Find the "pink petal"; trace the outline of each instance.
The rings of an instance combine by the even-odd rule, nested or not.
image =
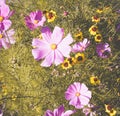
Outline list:
[[[82,85],[78,82],[74,82],[73,86],[74,85],[76,89],[76,92],[80,92],[81,86]]]
[[[15,31],[12,29],[8,31],[7,32],[5,35],[6,37],[5,38],[6,42],[13,44],[16,42],[15,39],[14,35]]]
[[[88,100],[90,99],[81,95],[79,97],[80,101],[83,106],[88,104],[90,100]]]
[[[1,5],[6,4],[6,0],[0,0],[0,6],[3,6]]]
[[[91,91],[87,91],[86,93],[86,90],[83,94],[82,92],[81,95],[86,97],[90,99],[92,96],[92,95]]]
[[[51,31],[49,27],[43,27],[41,31],[43,39],[47,41],[49,43],[50,43],[51,37]]]
[[[4,18],[8,16],[10,11],[9,6],[5,4],[2,4],[1,9],[0,7],[1,15],[1,16],[5,17]]]
[[[51,41],[51,43],[59,44],[61,41],[64,34],[64,30],[61,28],[57,26],[56,26],[53,31]]]
[[[6,49],[8,49],[10,46],[9,42],[8,44],[3,38],[2,40],[1,43],[2,41],[2,46]]]
[[[62,116],[69,116],[74,113],[75,113],[75,111],[69,110],[65,112]]]
[[[46,67],[47,67],[51,66],[54,61],[54,51],[51,51],[45,58],[44,60],[41,64],[41,66]]]
[[[62,54],[57,50],[55,50],[55,58],[54,62],[56,66],[63,62],[64,60],[64,58]]]
[[[70,34],[68,34],[67,37],[62,40],[58,46],[58,50],[64,55],[62,56],[69,57],[71,57],[69,55],[71,51],[71,47],[68,45],[70,44],[74,41],[73,40]]]
[[[80,93],[82,94],[88,91],[88,90],[87,86],[83,83],[81,85]]]
[[[34,49],[32,50],[32,54],[34,57],[34,59],[39,60],[45,58],[43,57],[47,57],[45,56],[51,51],[49,50],[44,48],[42,49]]]
[[[8,30],[10,27],[12,23],[10,20],[3,20],[2,24],[3,23],[4,24],[4,28],[6,29],[3,30]]]
[[[46,111],[44,116],[54,116],[53,112],[50,110],[48,110]]]
[[[43,25],[46,20],[45,16],[44,15],[37,25],[38,26],[43,26]]]
[[[67,91],[66,93],[65,91],[65,98],[66,100],[70,100],[74,98],[75,96],[75,92],[74,94]]]
[[[80,99],[78,97],[74,97],[74,98],[70,100],[69,105],[71,105],[75,106],[75,108],[79,109],[83,107],[84,106],[80,103]]]
[[[41,39],[34,38],[32,42],[32,46],[34,47],[41,48],[45,48],[49,50],[50,48],[50,47],[49,43],[44,40],[39,40]]]

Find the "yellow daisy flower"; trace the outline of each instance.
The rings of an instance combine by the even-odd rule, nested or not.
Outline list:
[[[106,112],[111,116],[115,116],[117,112],[114,108],[110,105],[105,104],[105,112]]]
[[[94,76],[91,76],[90,79],[90,83],[93,85],[99,85],[100,83],[100,79],[99,81],[98,77]]]
[[[102,40],[102,35],[101,34],[97,34],[96,36],[95,34],[95,41],[97,42],[101,42]]]
[[[80,31],[79,33],[75,34],[75,38],[78,40],[82,40],[83,38],[83,33]]]
[[[57,16],[55,11],[51,10],[46,12],[46,17],[48,22],[53,22],[55,20],[56,16]]]
[[[62,68],[66,70],[72,67],[72,66],[69,61],[65,60],[64,61],[61,66],[62,66]]]
[[[94,25],[92,25],[89,29],[90,34],[92,35],[96,35],[98,32],[98,27]]]
[[[84,62],[85,58],[85,55],[82,53],[77,53],[75,56],[76,63],[83,62]]]
[[[96,16],[93,16],[92,18],[92,22],[95,22],[96,23],[100,22],[100,18]]]

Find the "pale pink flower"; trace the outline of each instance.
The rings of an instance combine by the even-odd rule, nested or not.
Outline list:
[[[12,23],[9,19],[9,18],[13,13],[13,11],[10,11],[10,10],[9,6],[3,3],[0,5],[0,31],[6,30],[9,29]]]
[[[11,46],[10,45],[15,43],[15,39],[14,35],[15,31],[12,29],[6,32],[0,32],[0,48],[2,48],[2,47],[6,49],[7,49]]]
[[[26,26],[31,30],[33,30],[37,28],[38,27],[43,26],[43,25],[46,20],[45,16],[43,15],[42,11],[38,10],[34,12],[29,13],[31,14],[27,16],[26,15],[25,20]]]
[[[69,104],[70,105],[76,106],[75,107],[75,108],[80,109],[84,107],[84,106],[88,104],[91,98],[91,91],[89,91],[86,85],[82,83],[82,84],[78,82],[74,82],[74,83],[70,85],[65,93],[65,96],[66,100],[70,101]]]
[[[88,46],[90,45],[90,41],[86,38],[81,42],[79,42],[73,45],[72,50],[72,52],[76,53],[77,52],[81,52],[85,51]]]
[[[0,0],[0,7],[2,4],[6,4],[6,0]]]
[[[75,113],[75,111],[69,110],[65,111],[64,106],[62,104],[59,108],[55,109],[53,110],[55,111],[48,110],[46,111],[44,116],[69,116],[74,113]]]
[[[83,108],[83,112],[85,115],[86,116],[96,116],[96,106],[92,105],[93,104],[89,104]]]
[[[70,57],[69,55],[71,51],[71,49],[70,45],[73,41],[72,36],[71,38],[71,34],[69,34],[63,39],[62,40],[64,32],[63,29],[57,26],[56,26],[53,31],[53,33],[51,33],[50,29],[48,27],[44,27],[41,32],[42,32],[42,39],[38,39],[38,38],[33,39],[32,44],[32,46],[35,48],[32,50],[32,54],[36,60],[44,59],[44,60],[41,64],[41,66],[48,67],[52,65],[53,64],[58,65],[64,61],[64,57]]]

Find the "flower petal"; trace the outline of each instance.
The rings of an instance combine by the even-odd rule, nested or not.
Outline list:
[[[2,22],[4,26],[4,30],[8,30],[12,24],[13,23],[9,20],[3,20],[3,22]]]
[[[47,56],[47,54],[51,51],[49,50],[44,48],[42,49],[32,49],[32,54],[34,57],[34,59],[38,60],[42,59]]]
[[[90,99],[84,96],[80,95],[79,97],[80,101],[83,106],[88,104],[90,100]]]
[[[55,58],[54,62],[56,66],[63,62],[64,60],[64,58],[62,54],[57,50],[55,50]]]
[[[81,103],[79,98],[78,97],[74,97],[74,98],[70,100],[69,105],[71,105],[75,106],[75,108],[79,109],[83,107],[83,105]]]
[[[92,95],[91,91],[87,91],[86,93],[86,90],[83,94],[82,92],[81,95],[90,99],[92,96]]]
[[[37,25],[38,26],[43,26],[43,25],[46,20],[45,16],[44,15]]]
[[[44,60],[41,64],[41,66],[46,67],[47,67],[51,66],[54,61],[54,51],[51,51],[45,58]]]
[[[89,91],[88,90],[87,86],[83,83],[82,82],[80,92],[81,94],[87,92],[85,91]]]
[[[53,112],[50,110],[48,110],[46,111],[44,116],[54,116]]]
[[[50,43],[51,37],[51,33],[52,35],[50,28],[48,27],[43,27],[41,31],[43,39],[45,40],[49,43]]]
[[[8,16],[10,11],[9,6],[5,4],[2,4],[1,8],[0,6],[1,16],[3,16],[4,18]]]
[[[68,45],[70,44],[74,41],[73,40],[70,34],[69,34],[66,36],[67,37],[63,39],[58,46],[58,50],[64,55],[62,56],[69,57],[69,55],[71,51],[71,47]]]
[[[2,46],[6,49],[8,49],[10,46],[9,42],[8,44],[3,38],[2,40],[1,43],[2,41]]]
[[[32,42],[32,46],[34,47],[41,48],[41,49],[45,48],[49,50],[50,48],[49,44],[44,40],[41,40],[37,38],[34,38]]]
[[[68,110],[61,116],[69,116],[74,113],[76,113],[74,112],[76,111]]]
[[[61,41],[64,34],[64,30],[61,28],[57,26],[56,26],[53,31],[51,41],[51,43],[59,44]]]

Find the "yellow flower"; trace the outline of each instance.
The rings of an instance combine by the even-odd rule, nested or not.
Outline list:
[[[62,68],[66,70],[72,67],[72,66],[68,60],[64,60],[64,61],[61,66],[62,66]]]
[[[80,31],[79,33],[75,34],[75,38],[78,40],[82,40],[83,38],[83,33]]]
[[[51,10],[46,12],[46,17],[48,22],[53,22],[55,20],[56,16],[57,16],[55,11]]]
[[[104,11],[102,10],[104,9],[100,8],[95,11],[100,14]]]
[[[117,112],[114,108],[110,105],[105,104],[105,112],[106,112],[111,116],[115,116]]]
[[[75,58],[73,57],[69,57],[71,58],[67,58],[66,61],[70,61],[68,62],[72,65],[76,64],[75,63]]]
[[[94,25],[92,25],[89,29],[90,34],[92,35],[96,35],[98,32],[98,27]]]
[[[100,22],[100,18],[96,16],[93,16],[92,18],[92,22],[95,22],[96,23]]]
[[[98,77],[94,76],[91,76],[90,79],[90,83],[93,85],[99,85],[100,83],[100,79],[99,81]]]
[[[96,36],[95,34],[95,41],[97,42],[101,42],[102,40],[102,35],[101,34],[97,34]]]
[[[77,53],[75,56],[76,63],[83,62],[84,62],[85,58],[85,55],[82,53]]]

